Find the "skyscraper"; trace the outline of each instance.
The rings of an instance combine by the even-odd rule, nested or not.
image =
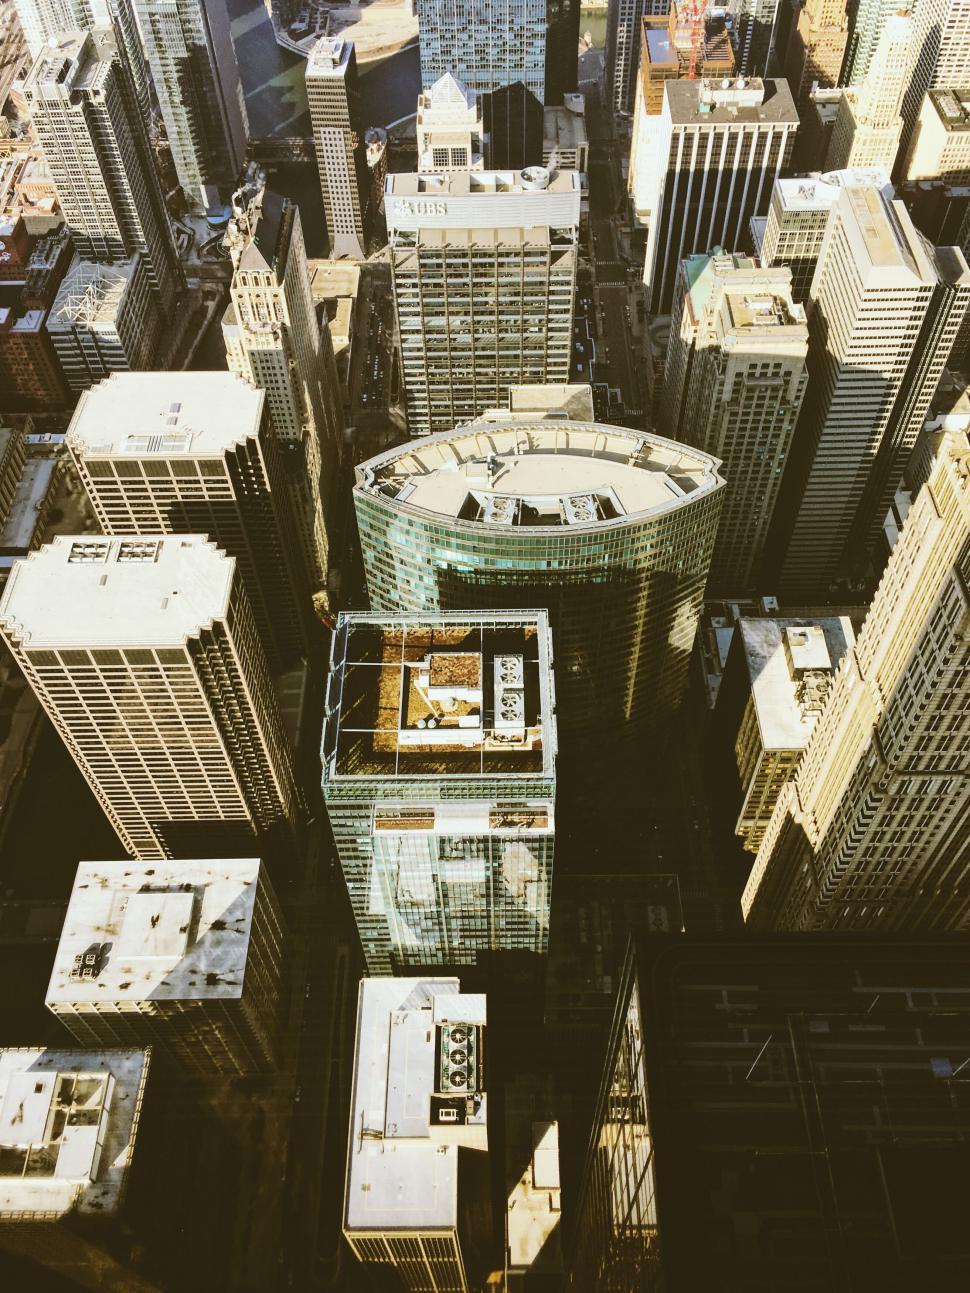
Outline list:
[[[970,603],[966,592],[970,567],[970,441],[965,432],[944,434],[929,480],[915,499],[847,664],[842,666],[795,775],[779,797],[742,897],[745,920],[753,929],[865,928],[883,930],[966,929],[970,924],[970,709],[967,682],[970,665]]]
[[[648,149],[649,161],[630,160],[639,180],[634,197],[640,219],[648,226],[644,276],[650,313],[666,313],[670,311],[680,260],[718,245],[733,249],[743,244],[750,217],[767,213],[772,186],[789,162],[799,118],[784,80],[739,80],[726,83],[721,80],[681,80],[665,82],[663,107],[656,131],[639,146]]]
[[[140,252],[144,254],[163,315],[170,320],[183,278],[170,223],[141,116],[134,99],[132,83],[118,57],[112,32],[100,27],[94,31],[65,33],[43,48],[27,78],[24,91],[33,124],[42,145],[64,217],[81,259],[104,262],[125,261]]]
[[[662,428],[674,438],[696,446],[722,462],[727,485],[708,581],[709,594],[736,594],[759,588],[766,541],[807,380],[808,331],[803,307],[793,302],[788,269],[760,269],[750,258],[724,253],[691,257],[682,263],[674,301],[660,412]]]
[[[787,267],[792,273],[792,297],[799,302],[807,302],[830,214],[842,188],[849,184],[857,187],[871,186],[893,196],[888,174],[881,168],[834,171],[816,176],[809,175],[778,179],[774,184],[764,231],[753,249],[763,267]]]
[[[174,856],[239,856],[258,839],[262,853],[287,839],[300,811],[292,764],[269,672],[236,564],[203,536],[116,539],[63,535],[14,565],[0,599],[0,628],[9,649],[85,777],[128,853],[140,859]]]
[[[964,187],[970,184],[970,87],[954,87],[930,90],[925,97],[910,142],[902,173],[904,180],[912,182],[940,180],[949,185]]]
[[[889,172],[893,171],[903,126],[900,110],[915,55],[913,44],[914,26],[909,14],[897,14],[887,21],[865,80],[859,86],[843,91],[826,160],[826,169],[881,166]]]
[[[43,46],[51,37],[77,30],[83,31],[95,27],[114,27],[120,53],[124,56],[133,82],[143,121],[147,127],[150,117],[150,78],[133,9],[133,0],[13,0],[31,58],[36,59]]]
[[[362,259],[366,251],[368,177],[363,123],[360,114],[356,58],[353,43],[340,37],[324,37],[311,49],[306,68],[306,86],[331,256],[349,256]]]
[[[580,178],[576,172],[529,168],[521,173],[488,171],[428,175],[400,174],[389,176],[385,202],[409,428],[413,436],[446,430],[506,401],[509,385],[569,381],[581,203]]]
[[[369,973],[400,973],[403,967],[475,963],[480,954],[498,951],[547,952],[554,847],[556,730],[549,625],[545,612],[514,611],[404,617],[342,613],[333,640],[322,749],[324,797]]]
[[[257,858],[137,862],[127,861],[82,861],[78,866],[56,952],[46,997],[46,1005],[82,1047],[153,1045],[174,1057],[186,1071],[237,1076],[272,1067],[279,1056],[281,1021],[282,918],[265,867]]]
[[[319,323],[312,294],[298,206],[265,187],[265,177],[258,173],[235,194],[227,239],[234,270],[223,328],[229,369],[265,390],[272,430],[282,449],[292,515],[298,529],[307,584],[315,592],[326,588],[331,536],[335,515],[344,426],[340,391],[329,325]]]
[[[61,285],[45,323],[69,387],[76,396],[113,372],[150,369],[158,365],[164,324],[156,294],[152,290],[146,259],[140,252],[128,261],[109,264],[76,260]]]
[[[681,703],[722,501],[718,460],[700,451],[650,434],[564,418],[535,421],[510,416],[498,424],[481,423],[393,449],[358,467],[354,495],[371,608],[380,612],[428,615],[444,610],[509,606],[548,608],[553,633],[559,730],[587,742],[612,741],[628,731],[661,726]]]
[[[900,4],[899,0],[858,0],[844,61],[841,83],[847,86],[858,86],[866,79],[878,44],[888,19],[905,10],[913,11],[917,6],[910,4]],[[950,0],[917,0],[924,14],[928,8],[941,3],[944,7]]]
[[[608,6],[605,66],[607,101],[612,111],[630,114],[633,108],[641,50],[641,24],[644,17],[664,17],[670,13],[670,0],[621,0]]]
[[[234,184],[242,171],[249,134],[248,120],[226,0],[133,0],[176,172],[185,200],[193,209],[204,209],[207,205],[206,186]]]
[[[455,0],[417,0],[422,86],[427,90],[449,71],[470,89],[485,93],[521,83],[540,105],[546,102],[546,54],[547,0],[475,0],[471,8]]]
[[[416,127],[419,173],[446,172],[454,170],[482,170],[484,165],[482,115],[476,92],[468,89],[448,71],[418,97]]]
[[[763,77],[767,75],[769,57],[772,47],[776,13],[780,0],[731,0],[730,9],[733,18],[732,33],[738,74],[747,77]]]
[[[849,29],[845,0],[806,0],[804,7],[800,8],[796,25],[785,48],[776,48],[776,58],[787,80],[796,106],[801,113],[807,110],[813,87],[833,87],[839,84]]]
[[[118,536],[205,533],[236,561],[269,665],[278,671],[306,654],[311,636],[311,604],[287,489],[283,451],[271,431],[264,393],[234,374],[219,372],[153,373],[118,373],[83,393],[68,430],[67,443],[103,534]]]
[[[358,1260],[392,1267],[394,1283],[412,1293],[466,1293],[481,1287],[487,1267],[483,1252],[488,1211],[488,1108],[485,1037],[487,1016],[485,995],[462,993],[455,978],[365,978],[360,982],[355,1037],[354,1071],[342,1230]]]
[[[904,125],[902,137],[902,153],[908,148],[909,138],[927,90],[970,84],[970,10],[962,0],[916,0],[912,7],[914,56],[901,108]],[[892,15],[896,6],[888,6],[888,14]]]
[[[665,938],[652,931],[635,936],[623,970],[582,1180],[575,1196],[567,1293],[651,1293],[655,1290],[743,1290],[754,1293],[905,1290],[914,1280],[943,1283],[970,1270],[970,1246],[960,1210],[952,1208],[954,1182],[964,1179],[970,1110],[958,1069],[966,1057],[968,950],[965,939],[882,940],[866,936]]]
[[[47,1271],[58,1281],[143,1289],[149,1288],[131,1240],[135,1218],[125,1207],[142,1170],[139,1133],[150,1066],[149,1050],[67,1050],[48,1048],[5,1048],[0,1051],[0,1251],[38,1264],[21,1278],[5,1269],[17,1284],[48,1285]]]
[[[855,635],[847,616],[800,615],[796,617],[754,617],[737,619],[717,697],[718,718],[732,745],[738,776],[741,802],[735,831],[748,851],[756,854],[782,788],[791,779],[832,687],[834,676]]]
[[[809,387],[783,492],[793,527],[785,555],[780,586],[786,596],[802,599],[825,595],[839,576],[859,577],[875,541],[970,301],[970,272],[958,248],[933,249],[916,231],[904,207],[871,187],[842,189],[831,213],[811,293],[809,367]]]
[[[576,89],[580,9],[578,0],[475,0],[470,6],[458,0],[417,0],[422,88],[427,91],[444,75],[451,72],[469,89],[481,95],[492,166],[519,167],[540,162],[543,105],[561,105],[564,94]]]

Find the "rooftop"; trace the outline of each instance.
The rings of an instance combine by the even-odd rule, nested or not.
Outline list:
[[[259,859],[205,859],[170,861],[86,861],[79,864],[54,962],[46,1004],[162,1000],[234,999],[242,996],[260,865]]]
[[[970,88],[947,88],[945,89],[929,89],[928,97],[947,131],[970,131]]]
[[[137,267],[137,258],[109,265],[82,261],[76,257],[63,281],[51,308],[47,323],[48,330],[54,332],[70,330],[79,325],[88,328],[114,328],[117,323],[123,299]]]
[[[148,1071],[150,1052],[142,1050],[61,1050],[28,1048],[0,1050],[0,1222],[35,1221],[40,1213],[52,1220],[74,1211],[94,1217],[110,1215],[119,1209],[135,1144],[141,1102]]]
[[[659,27],[646,24],[643,29],[650,64],[677,65],[679,61],[677,51],[672,40],[669,26]]]
[[[327,300],[338,298],[357,298],[360,279],[360,267],[352,262],[334,261],[319,259],[310,259],[308,263],[311,280],[311,288],[314,301]]]
[[[850,186],[860,187],[869,186],[882,190],[890,197],[894,196],[889,176],[883,168],[850,168],[818,174],[776,179],[774,191],[785,211],[814,210],[829,210],[835,202],[841,189]]]
[[[362,614],[340,614],[334,639],[324,734],[326,781],[363,776],[404,777],[551,775],[555,749],[550,640],[545,611],[464,614],[456,612],[419,619]],[[498,830],[502,823],[484,823]]]
[[[364,979],[360,984],[344,1221],[347,1231],[390,1230],[451,1230],[459,1223],[459,1144],[462,1129],[484,1149],[487,1101],[478,1051],[486,1019],[485,997],[461,993],[457,978],[424,979],[395,977]],[[434,1109],[454,1109],[455,1117],[441,1119],[442,1127],[452,1124],[454,1135],[440,1134],[432,1122]],[[462,1069],[442,1063],[447,1053],[460,1049]],[[461,1081],[451,1087],[448,1073],[460,1075]]]
[[[44,97],[68,99],[73,92],[84,90],[99,90],[111,60],[117,53],[113,33],[110,27],[98,26],[89,31],[82,30],[66,31],[51,37],[39,53],[25,81],[26,94],[36,93]]]
[[[0,552],[4,555],[21,555],[26,553],[40,536],[38,531],[46,514],[45,503],[50,493],[58,467],[56,459],[49,457],[30,457],[23,466],[9,510],[0,529]]]
[[[126,538],[58,535],[49,543],[14,564],[0,600],[0,626],[29,649],[87,647],[135,648],[180,645],[226,612],[236,564],[203,535]]]
[[[916,1282],[926,1289],[947,1283],[951,1272],[970,1270],[970,1239],[965,1208],[970,1106],[966,1041],[970,1007],[970,944],[959,936],[905,940],[870,932],[660,938],[646,929],[637,940],[637,1019],[627,1025],[642,1032],[645,1105],[632,1100],[630,1136],[649,1135],[654,1151],[656,1225],[639,1234],[643,1251],[661,1241],[665,1283],[676,1289],[737,1289],[775,1293],[780,1288],[902,1290]],[[620,1075],[625,1090],[638,1089],[627,1073]],[[620,1178],[615,1198],[630,1187]],[[601,1226],[609,1237],[609,1207]]]
[[[508,395],[509,405],[507,416],[512,417],[538,416],[544,418],[553,417],[576,420],[593,420],[593,399],[591,386],[587,384],[537,384],[510,386]]]
[[[652,434],[588,422],[550,420],[545,422],[526,421],[488,428],[471,426],[414,441],[385,453],[357,467],[356,490],[390,499],[403,509],[444,516],[464,525],[506,529],[597,528],[616,525],[678,506],[689,496],[719,487],[718,461],[703,452]]]
[[[467,88],[451,71],[445,73],[425,92],[418,96],[418,115],[426,114],[429,110],[434,113],[458,110],[461,117],[468,113],[474,113],[477,108],[477,93]]]
[[[572,150],[584,148],[588,143],[588,134],[584,109],[578,107],[575,111],[567,104],[563,106],[548,106],[544,108],[543,123],[543,149],[555,148]],[[583,102],[582,95],[570,96]]]
[[[664,83],[665,106],[674,124],[699,124],[772,123],[797,127],[799,119],[787,82],[781,79],[727,78],[697,80],[671,80]]]
[[[887,199],[879,190],[869,187],[848,186],[841,191],[837,205],[842,218],[844,229],[864,281],[869,276],[875,276],[878,285],[895,286],[909,286],[915,283],[932,283],[936,281],[936,273],[928,257],[925,244],[919,237],[905,208],[900,201]]]
[[[68,444],[82,456],[181,457],[217,457],[259,431],[266,394],[232,372],[116,372],[82,393],[68,431]]]
[[[578,171],[565,169],[552,171],[536,166],[520,171],[458,171],[442,173],[390,173],[386,179],[386,192],[393,197],[417,197],[462,198],[509,194],[544,193],[569,194],[581,190],[580,177]]]
[[[337,36],[324,36],[312,47],[307,60],[307,75],[334,73],[341,74],[345,72],[351,56],[354,51],[354,43]]]
[[[742,653],[751,683],[751,692],[765,749],[790,750],[803,748],[811,734],[832,677],[846,652],[855,640],[851,621],[845,616],[809,620],[802,618],[740,618],[736,641]]]
[[[792,303],[789,278],[788,284],[781,287],[769,280],[762,285],[755,283],[734,288],[729,285],[724,294],[724,306],[726,319],[734,332],[744,333],[745,337],[768,336],[781,341],[783,329],[792,329],[807,341],[807,327],[803,307]]]

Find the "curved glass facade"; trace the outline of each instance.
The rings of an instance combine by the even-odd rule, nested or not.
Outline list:
[[[650,434],[594,424],[559,420],[496,426],[473,425],[398,448],[358,467],[355,502],[371,606],[374,611],[404,613],[470,609],[547,608],[552,626],[560,730],[609,735],[621,729],[649,728],[680,705],[720,513],[722,480],[718,460],[686,446]]]

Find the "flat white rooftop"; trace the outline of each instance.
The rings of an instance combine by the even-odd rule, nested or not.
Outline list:
[[[453,1231],[458,1223],[458,1146],[431,1139],[430,1102],[435,1083],[435,1025],[446,1019],[485,1023],[485,1004],[482,996],[461,994],[457,978],[428,978],[364,978],[359,991],[355,1070],[350,1129],[344,1223],[347,1231]]]
[[[720,487],[719,461],[701,451],[651,434],[573,420],[517,423],[512,418],[507,425],[488,427],[470,426],[411,442],[358,466],[356,489],[393,499],[404,508],[499,528],[540,529],[548,535],[550,527],[594,528],[670,509],[696,493]]]
[[[149,1050],[64,1050],[23,1048],[0,1050],[0,1222],[36,1221],[36,1213],[53,1220],[74,1210],[93,1217],[109,1216],[119,1208],[135,1144],[140,1106],[149,1066]]]
[[[343,74],[346,70],[355,45],[339,36],[326,36],[319,39],[311,49],[307,62],[307,75]]]
[[[871,187],[848,186],[841,191],[837,203],[845,232],[864,282],[874,286],[895,286],[906,287],[936,283],[937,274],[903,204],[896,200],[889,200],[879,191]]]
[[[849,617],[840,616],[828,618],[740,618],[737,627],[748,673],[763,746],[773,750],[795,750],[803,748],[814,728],[817,716],[812,710],[811,694],[805,694],[805,685],[799,674],[805,671],[834,672],[856,638]]]
[[[184,457],[221,456],[226,450],[259,432],[266,394],[231,372],[117,372],[83,392],[69,427],[68,444],[83,456]]]
[[[58,1004],[235,999],[242,996],[260,866],[258,858],[136,862],[128,861],[84,861],[79,864],[54,963],[45,1003],[56,1010]]]
[[[178,645],[227,611],[235,563],[203,535],[126,538],[63,535],[14,564],[0,600],[0,626],[28,648],[123,647]]]
[[[775,190],[785,211],[829,210],[835,202],[841,190],[849,186],[862,187],[869,186],[884,192],[891,198],[894,192],[887,172],[882,168],[847,168],[819,174],[782,178],[775,181]]]

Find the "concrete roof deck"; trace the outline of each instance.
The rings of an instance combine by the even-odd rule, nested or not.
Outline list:
[[[796,698],[796,685],[788,666],[785,649],[785,629],[816,625],[822,629],[833,672],[856,639],[851,622],[846,615],[828,618],[741,618],[736,626],[751,684],[751,689],[764,747],[773,750],[795,750],[803,748],[814,728],[816,719],[803,713]]]
[[[228,449],[259,433],[266,394],[233,372],[189,372],[117,372],[83,392],[69,426],[67,443],[84,456],[177,457],[219,457]]]
[[[103,538],[91,535],[58,535],[49,543],[14,564],[0,600],[0,625],[27,648],[136,647],[180,645],[227,611],[236,564],[203,535],[143,536],[136,538]]]
[[[260,867],[258,858],[135,862],[131,861],[86,861],[79,864],[56,955],[46,999],[47,1004],[90,1002],[141,1002],[151,999],[181,1000],[238,998],[242,995]],[[97,975],[78,976],[75,960],[95,944],[109,946]]]
[[[392,498],[401,507],[450,518],[455,522],[509,529],[549,531],[550,526],[562,525],[571,529],[596,528],[663,511],[698,493],[718,487],[720,462],[701,451],[654,435],[605,425],[565,420],[514,423],[487,428],[473,425],[411,442],[358,466],[356,489]],[[576,499],[603,496],[586,520],[574,505]],[[515,520],[499,519],[511,509]]]
[[[847,168],[823,173],[779,178],[775,183],[775,189],[783,209],[791,211],[804,210],[829,210],[836,200],[841,190],[849,186],[863,187],[868,186],[887,192],[887,196],[892,196],[892,188],[889,175],[882,167],[870,168]]]
[[[458,1225],[459,1147],[432,1140],[430,1128],[430,1096],[434,1088],[434,1025],[441,1016],[441,1002],[469,1004],[469,1023],[484,1022],[484,998],[461,994],[458,979],[445,977],[429,979],[395,977],[362,979],[359,992],[355,1062],[345,1200],[344,1223],[348,1231],[451,1231]],[[444,1012],[453,1020],[455,1011]]]
[[[873,285],[905,286],[936,282],[936,274],[924,247],[902,202],[888,199],[877,188],[850,186],[842,190],[837,205],[846,235],[853,249],[864,278],[869,274],[874,275]]]
[[[52,1077],[74,1074],[88,1076],[108,1074],[115,1080],[109,1108],[104,1123],[104,1144],[92,1176],[70,1170],[70,1154],[65,1165],[60,1154],[50,1175],[23,1175],[16,1165],[16,1151],[23,1133],[10,1128],[0,1129],[0,1175],[0,1222],[35,1221],[38,1213],[52,1221],[75,1210],[92,1218],[106,1217],[117,1211],[123,1199],[125,1182],[135,1146],[140,1106],[149,1067],[150,1050],[71,1050],[38,1048],[0,1049],[0,1109],[5,1109],[8,1094],[23,1089],[25,1075],[36,1075],[36,1085],[49,1085]]]
[[[731,84],[722,88],[722,80],[717,77],[703,80],[676,79],[664,82],[664,92],[673,124],[713,125],[773,122],[798,127],[799,117],[786,80],[780,79],[765,79],[725,77]],[[737,91],[739,97],[750,98],[763,89],[764,96],[761,102],[749,105],[743,100],[737,104],[729,103],[703,103],[702,96],[706,93],[732,95]],[[737,80],[744,80],[743,89],[737,90]]]

